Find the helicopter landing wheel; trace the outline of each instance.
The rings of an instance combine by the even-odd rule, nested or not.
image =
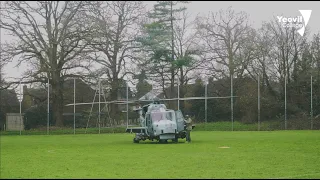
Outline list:
[[[133,142],[135,143],[139,143],[139,140],[136,140],[134,137]]]
[[[174,137],[176,138],[172,140],[172,142],[177,143],[178,143],[178,137]]]
[[[165,140],[161,139],[160,138],[159,143],[165,144],[163,143],[167,143],[167,141],[168,140],[164,139]]]

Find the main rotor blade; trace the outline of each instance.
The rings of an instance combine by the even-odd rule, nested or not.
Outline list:
[[[68,104],[64,106],[82,105],[86,105],[99,104],[128,104],[126,103],[131,104],[136,102],[134,101],[127,101],[129,102],[125,101],[110,101],[106,102],[99,102],[101,103],[97,102],[86,103],[82,103]]]
[[[192,97],[180,98],[162,99],[157,99],[160,101],[171,101],[178,100],[178,99],[182,101],[183,100],[195,100],[212,99],[220,99],[224,98],[239,97],[237,96],[226,96],[224,97]],[[131,101],[117,100],[119,101],[114,101],[100,102],[100,104],[117,104],[121,105],[126,104],[131,104],[139,102],[154,102],[154,100],[129,100]],[[68,104],[64,106],[82,105],[86,105],[99,104],[99,102],[94,102],[92,103],[82,103]]]
[[[177,99],[182,100],[193,100],[208,99],[220,99],[224,98],[239,97],[237,96],[227,96],[223,97],[193,97],[179,98],[163,99],[158,99],[161,101],[166,101],[179,100]]]
[[[222,99],[234,97],[239,97],[237,96],[226,96],[224,97],[191,97],[183,98],[179,98],[179,100],[190,100],[205,99]]]

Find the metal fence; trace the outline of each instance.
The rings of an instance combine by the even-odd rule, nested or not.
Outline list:
[[[284,97],[272,99],[265,94],[259,77],[255,86],[247,89],[243,89],[248,92],[243,94],[233,91],[233,85],[231,82],[229,88],[230,96],[220,97],[214,98],[212,91],[213,85],[206,83],[203,86],[203,95],[202,99],[186,100],[178,96],[180,91],[178,85],[176,109],[182,108],[186,115],[189,113],[186,107],[191,104],[191,110],[193,107],[193,114],[191,113],[194,123],[199,127],[194,130],[252,131],[289,130],[320,130],[320,100],[319,84],[314,88],[315,83],[312,76],[310,78],[310,88],[303,85],[297,85],[300,87],[291,86],[287,87],[287,82],[284,86]],[[101,91],[100,82],[98,92],[98,100],[96,99],[97,91],[88,95],[92,100],[91,104],[83,105],[87,107],[79,110],[76,99],[76,84],[74,79],[73,100],[73,112],[64,112],[64,119],[65,127],[55,127],[50,114],[50,103],[47,104],[47,112],[45,112],[47,116],[46,123],[42,123],[42,125],[36,128],[32,128],[27,130],[22,128],[18,133],[16,129],[9,128],[12,120],[6,121],[4,133],[11,134],[31,134],[36,132],[39,134],[66,134],[89,133],[106,133],[125,132],[125,128],[129,126],[139,126],[138,117],[132,110],[133,104],[122,104],[118,120],[110,118],[108,104],[104,104],[105,98],[105,93]],[[128,96],[128,91],[129,87],[127,85],[126,90],[127,101],[131,100]],[[27,127],[23,123],[21,127]]]

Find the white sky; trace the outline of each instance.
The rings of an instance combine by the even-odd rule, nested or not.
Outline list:
[[[272,20],[273,16],[282,15],[289,17],[301,16],[299,10],[313,10],[307,27],[310,28],[311,34],[320,32],[320,25],[319,21],[320,17],[320,2],[306,1],[295,1],[291,2],[285,1],[266,1],[260,2],[244,1],[240,2],[230,1],[211,1],[193,1],[186,5],[188,13],[190,13],[193,18],[195,18],[197,14],[202,15],[207,15],[211,12],[216,12],[221,9],[225,9],[231,6],[236,11],[244,11],[249,14],[249,19],[251,24],[253,28],[260,28],[262,22]],[[23,65],[19,67],[13,67],[17,64],[14,62],[7,65],[4,69],[5,77],[10,78],[8,77],[20,78],[22,73],[27,69],[27,65]],[[10,38],[4,35],[3,30],[1,33],[1,42],[10,40]],[[148,8],[152,8],[153,2],[147,2],[143,2],[148,5]]]

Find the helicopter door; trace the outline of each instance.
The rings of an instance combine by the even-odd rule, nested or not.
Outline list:
[[[184,118],[181,111],[179,110],[174,112],[176,113],[177,130],[179,132],[180,132],[184,130]]]
[[[148,129],[148,132],[151,133],[152,131],[152,124],[150,114],[146,114],[146,125]]]

